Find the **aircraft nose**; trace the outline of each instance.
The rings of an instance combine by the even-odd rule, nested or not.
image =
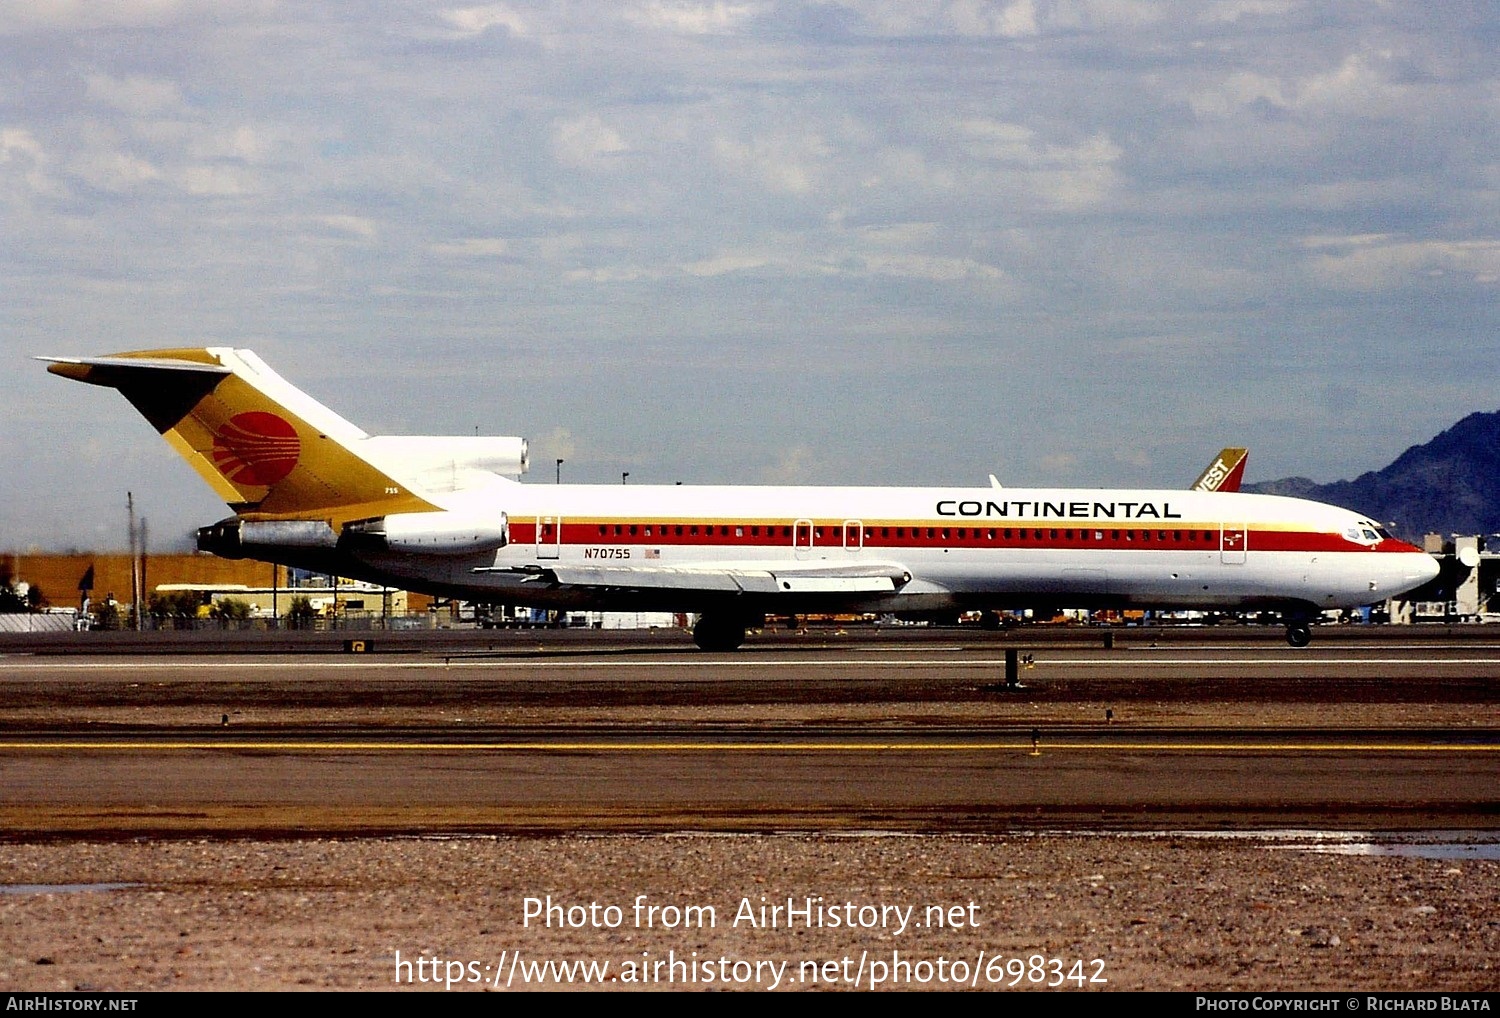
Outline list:
[[[1399,587],[1402,592],[1408,592],[1433,580],[1440,573],[1440,563],[1430,554],[1414,550],[1413,552],[1403,555],[1398,570],[1400,577]]]

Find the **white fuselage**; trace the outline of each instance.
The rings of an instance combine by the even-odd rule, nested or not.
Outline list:
[[[749,611],[920,611],[1027,605],[1317,609],[1351,607],[1385,600],[1434,577],[1435,560],[1410,545],[1379,534],[1373,522],[1351,511],[1300,499],[1235,493],[1075,489],[534,485],[498,480],[495,484],[447,497],[444,509],[507,523],[509,542],[497,550],[465,555],[362,554],[363,572],[385,581],[450,592],[469,599],[540,606],[651,607],[689,612],[731,601]],[[706,586],[695,578],[757,569],[794,574],[827,570],[830,578],[774,591]],[[857,578],[867,573],[898,576],[889,589],[869,590]]]

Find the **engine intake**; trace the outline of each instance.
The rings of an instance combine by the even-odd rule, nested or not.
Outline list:
[[[389,551],[400,551],[444,555],[456,555],[497,550],[508,544],[508,520],[505,514],[487,515],[443,511],[438,512],[393,514],[372,519],[355,521],[345,525],[342,532],[351,543]]]

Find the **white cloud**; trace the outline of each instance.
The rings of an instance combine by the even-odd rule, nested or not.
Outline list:
[[[1297,0],[1218,0],[1208,6],[1204,14],[1204,20],[1211,22],[1222,22],[1233,23],[1249,17],[1273,17],[1287,14],[1295,8]]]
[[[144,117],[181,109],[186,106],[179,85],[174,81],[142,75],[132,75],[120,78],[98,73],[86,75],[87,93],[91,99],[106,104],[131,116]]]
[[[1371,291],[1412,284],[1420,279],[1455,274],[1482,285],[1492,285],[1500,280],[1500,241],[1479,239],[1462,241],[1402,240],[1383,235],[1358,235],[1343,239],[1324,237],[1310,238],[1306,246],[1320,251],[1307,263],[1312,276],[1324,285],[1347,289]]]
[[[579,453],[577,440],[571,431],[564,427],[555,427],[533,443],[537,452],[543,456],[533,458],[533,482],[550,479],[555,481],[558,473],[566,471],[566,462],[560,466],[556,463],[556,459],[571,460],[578,461]],[[553,478],[546,478],[546,465],[552,468]]]
[[[1007,4],[999,5],[982,0],[954,0],[948,7],[948,16],[955,29],[961,34],[971,36],[997,36],[1005,38],[1020,38],[1038,34],[1037,10],[1034,0],[1020,0]]]
[[[163,175],[161,170],[148,161],[123,151],[93,151],[70,162],[69,169],[73,174],[93,187],[110,192],[128,191],[161,180]]]
[[[858,261],[866,272],[873,275],[891,276],[936,282],[970,280],[1000,280],[1005,278],[1005,273],[996,267],[972,259],[914,254],[872,254],[861,255]],[[847,275],[852,273],[847,265],[830,262],[827,268]]]
[[[1287,107],[1290,103],[1286,96],[1284,85],[1277,79],[1253,72],[1239,72],[1231,75],[1219,86],[1201,91],[1190,96],[1189,103],[1194,112],[1202,116],[1223,116],[1236,113],[1242,108],[1262,100],[1278,107]]]
[[[447,9],[441,12],[441,17],[463,35],[476,36],[496,27],[502,27],[513,36],[524,37],[531,35],[531,29],[526,19],[508,5],[502,4],[487,5]]]
[[[1048,145],[1045,150],[1046,170],[1036,178],[1037,189],[1058,209],[1075,210],[1101,203],[1121,182],[1113,165],[1123,156],[1123,150],[1105,135],[1098,135],[1073,146]]]
[[[86,30],[123,27],[134,28],[166,25],[197,5],[189,0],[64,0],[5,0],[0,5],[0,34],[18,34],[37,31],[70,30]]]
[[[224,197],[246,195],[256,191],[255,177],[240,167],[227,165],[202,164],[185,166],[172,172],[170,180],[190,194],[201,196],[215,196]]]
[[[773,191],[801,195],[812,191],[820,175],[825,161],[834,151],[821,137],[811,134],[793,135],[768,135],[745,142],[722,136],[714,141],[714,153],[720,164],[733,172],[755,179]]]
[[[277,148],[277,142],[268,131],[247,125],[230,129],[210,128],[205,130],[195,128],[184,142],[184,151],[190,158],[207,160],[228,159],[249,163],[262,163],[273,157]]]
[[[1028,164],[1035,161],[1033,142],[1036,133],[1023,125],[976,118],[959,121],[958,126],[961,132],[969,137],[968,150],[977,157],[992,160]]]
[[[725,34],[735,30],[768,7],[763,3],[732,3],[718,2],[704,3],[663,0],[651,0],[641,6],[627,7],[623,13],[627,19],[652,27],[690,35],[706,35]]]
[[[1171,16],[1171,8],[1158,0],[1054,0],[1045,10],[1042,26],[1045,32],[1104,32],[1112,30],[1135,29],[1158,24]]]
[[[1102,132],[1071,145],[1042,141],[1033,130],[1022,125],[975,118],[962,121],[956,126],[970,139],[965,149],[974,157],[997,165],[1006,175],[1013,186],[1019,186],[1056,209],[1075,210],[1100,203],[1120,182],[1114,167],[1124,153],[1122,148]]]
[[[22,128],[2,128],[0,132],[0,167],[17,171],[21,181],[29,191],[40,193],[51,191],[54,186],[47,176],[45,169],[47,158],[41,145],[30,130]],[[10,177],[12,173],[6,172],[4,177]]]
[[[552,137],[552,149],[555,158],[564,165],[587,169],[600,169],[607,166],[611,158],[630,149],[620,134],[595,114],[581,117],[562,121],[555,124]]]
[[[662,269],[642,266],[619,265],[594,268],[571,269],[564,273],[564,278],[571,282],[586,282],[603,284],[628,283],[659,280],[671,274]]]
[[[1149,450],[1141,446],[1126,444],[1122,445],[1114,445],[1111,449],[1111,455],[1115,461],[1129,466],[1136,469],[1145,469],[1152,465],[1152,457]]]
[[[367,217],[343,214],[330,214],[316,217],[315,222],[330,231],[348,236],[371,239],[377,235],[377,227],[375,222]]]
[[[510,244],[505,238],[491,237],[474,237],[436,243],[429,247],[433,254],[449,257],[472,258],[490,258],[510,255]]]
[[[762,268],[771,263],[767,256],[756,254],[726,253],[710,258],[686,264],[682,267],[689,275],[707,277]]]
[[[865,227],[859,231],[860,241],[886,246],[907,246],[917,244],[927,244],[939,239],[940,230],[938,224],[930,222],[907,222]]]
[[[1057,452],[1044,455],[1040,458],[1040,465],[1047,472],[1053,475],[1070,475],[1077,468],[1079,460],[1077,455],[1069,452]]]
[[[775,484],[779,485],[815,483],[827,475],[821,473],[817,455],[812,448],[804,445],[778,447],[775,460],[760,471],[759,482],[763,484]]]
[[[1375,54],[1355,53],[1346,56],[1337,69],[1305,78],[1297,88],[1299,106],[1349,112],[1367,111],[1374,114],[1387,109],[1400,96],[1400,88],[1386,83],[1375,64],[1388,60],[1391,55],[1388,51]]]

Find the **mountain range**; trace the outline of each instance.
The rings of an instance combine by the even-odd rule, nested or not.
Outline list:
[[[1243,491],[1293,496],[1334,504],[1369,514],[1372,519],[1385,524],[1399,537],[1418,542],[1425,533],[1472,535],[1500,533],[1500,412],[1476,412],[1467,416],[1425,444],[1409,448],[1384,469],[1363,474],[1356,479],[1320,484],[1302,476],[1242,485]]]

